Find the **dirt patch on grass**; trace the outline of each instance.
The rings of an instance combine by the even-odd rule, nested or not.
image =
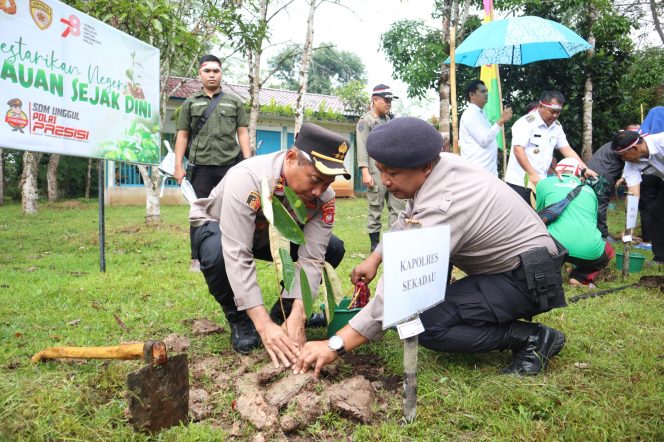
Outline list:
[[[386,373],[384,361],[381,357],[371,353],[358,354],[348,353],[343,356],[343,363],[348,365],[354,374],[361,375],[373,383],[375,387],[382,389],[388,392],[398,392],[402,390],[403,380],[402,376]]]
[[[288,441],[305,435],[298,434],[330,410],[352,423],[370,423],[383,418],[389,402],[400,398],[394,394],[401,389],[401,376],[386,373],[382,359],[371,353],[344,355],[343,360],[324,368],[320,379],[316,380],[311,373],[294,375],[290,369],[275,368],[261,352],[248,356],[234,355],[230,357],[193,357],[189,364],[195,400],[191,401],[193,419],[198,421],[207,419],[223,428],[234,428],[235,435],[259,432],[266,440],[281,439],[286,433]],[[237,413],[219,416],[211,409],[210,398],[220,391],[233,392],[231,409]]]

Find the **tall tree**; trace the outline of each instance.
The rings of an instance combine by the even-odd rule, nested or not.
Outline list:
[[[311,93],[324,94],[335,94],[337,89],[355,81],[366,83],[366,67],[358,55],[350,51],[340,50],[332,42],[324,42],[313,49],[309,67],[307,86],[307,91]],[[279,68],[275,70],[274,77],[281,80],[279,87],[290,90],[297,90],[299,77],[298,68],[301,64],[302,48],[298,45],[293,44],[285,48],[267,62],[272,69],[279,64]]]
[[[262,86],[270,77],[276,69],[275,67],[262,78],[261,73],[262,56],[265,42],[269,39],[269,22],[279,13],[287,8],[295,0],[270,1],[272,0],[260,0],[256,1],[245,2],[243,15],[244,19],[239,21],[238,46],[245,52],[249,67],[249,86],[250,104],[249,125],[248,129],[251,148],[254,153],[257,149],[256,140],[256,131],[258,116],[260,112],[260,106],[259,97]],[[276,6],[276,10],[268,15],[268,10],[272,4]]]
[[[439,96],[439,127],[445,138],[450,140],[450,103],[449,80],[450,74],[449,65],[445,64],[449,49],[450,27],[455,27],[457,45],[464,39],[469,19],[469,0],[434,0],[435,9],[432,18],[440,20],[440,29],[427,26],[422,20],[402,20],[395,23],[381,36],[381,49],[392,64],[394,76],[408,84],[408,96],[422,98],[429,89],[435,89]],[[475,16],[469,25],[476,27],[480,22]]]
[[[661,1],[657,2],[654,0],[650,0],[649,4],[652,17],[655,28],[663,44],[664,44],[664,31],[663,31],[659,16],[660,15],[660,11],[664,9],[664,6]]]
[[[38,187],[37,183],[39,158],[41,158],[41,153],[26,151],[23,154],[23,169],[19,183],[19,187],[21,188],[22,202],[22,212],[25,214],[36,214],[38,211]]]
[[[593,100],[593,77],[590,69],[586,69],[585,77],[583,103],[583,138],[581,158],[585,162],[589,161],[593,151],[592,146],[592,122]],[[597,20],[598,13],[595,5],[591,2],[587,2],[586,8],[589,25],[588,42],[592,47],[587,51],[590,60],[594,56],[596,40],[593,31],[593,27]]]
[[[301,65],[300,63],[299,78],[300,78],[298,87],[295,112],[295,123],[294,132],[298,133],[303,123],[304,115],[304,100],[307,90],[307,84],[309,69],[309,63],[313,47],[314,21],[315,13],[317,6],[321,4],[324,0],[309,0],[309,12],[307,20],[307,28],[304,46],[303,47]]]
[[[60,154],[50,154],[47,169],[47,194],[49,202],[55,202],[58,198],[58,192],[57,175],[58,167],[60,160]]]

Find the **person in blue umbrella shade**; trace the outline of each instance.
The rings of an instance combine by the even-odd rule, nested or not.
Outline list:
[[[664,131],[658,133],[647,135],[634,131],[620,131],[613,137],[612,148],[626,163],[623,174],[630,194],[641,196],[641,184],[643,180],[642,175],[646,175],[658,180],[658,188],[655,196],[648,206],[644,214],[649,222],[656,226],[652,232],[652,249],[654,256],[653,261],[660,264],[664,264],[664,229],[660,227],[664,225],[664,191],[662,191],[664,176]],[[647,128],[655,131],[664,129],[664,108],[660,107],[651,110],[648,114],[641,127],[642,132]]]
[[[554,149],[559,151],[564,157],[576,159],[581,165],[585,177],[597,177],[596,173],[588,168],[575,151],[570,147],[563,129],[558,119],[563,108],[565,101],[563,94],[558,91],[544,91],[539,100],[537,109],[521,117],[512,127],[512,147],[506,171],[505,180],[528,204],[535,205],[535,196],[534,191],[538,182],[546,177],[553,158]]]
[[[483,81],[475,79],[469,82],[464,91],[465,96],[468,101],[468,106],[460,118],[459,139],[459,144],[461,148],[461,157],[483,168],[494,175],[498,176],[497,167],[498,146],[496,137],[504,124],[512,118],[513,113],[511,108],[505,108],[497,121],[492,126],[482,109],[487,104],[489,91]]]

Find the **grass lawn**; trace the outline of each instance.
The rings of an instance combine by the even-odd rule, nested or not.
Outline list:
[[[201,274],[189,274],[187,208],[162,206],[162,224],[155,229],[143,226],[143,207],[110,207],[106,209],[106,273],[99,273],[97,202],[70,201],[52,204],[42,203],[39,215],[28,217],[21,215],[19,205],[0,206],[0,440],[147,440],[147,436],[134,433],[123,418],[126,374],[140,366],[140,362],[105,361],[30,363],[29,357],[43,348],[62,345],[93,346],[163,338],[174,331],[187,336],[190,330],[182,320],[205,317],[226,326],[222,312],[208,292]],[[633,288],[599,298],[584,300],[534,319],[564,331],[569,342],[544,375],[532,378],[499,375],[509,359],[508,352],[473,355],[438,354],[421,348],[419,353],[418,416],[412,425],[400,426],[401,401],[397,394],[379,419],[368,425],[357,424],[329,411],[300,434],[301,439],[360,440],[664,440],[664,295],[656,289]],[[156,439],[170,441],[226,440],[232,424],[242,418],[232,409],[233,390],[211,391],[214,418],[161,432]],[[370,242],[365,232],[366,203],[363,199],[339,201],[334,233],[346,242],[346,256],[337,273],[343,278],[365,257]],[[402,347],[396,333],[390,331],[383,341],[366,346],[357,352],[369,352],[385,359],[385,375],[402,374]],[[190,356],[217,354],[219,358],[234,361],[227,333],[191,338]],[[259,262],[259,282],[270,304],[276,299],[272,266]],[[600,281],[600,288],[616,287],[624,284],[613,262]],[[644,253],[649,258],[643,272],[631,275],[628,282],[635,282],[643,274],[661,274],[662,268],[650,266],[651,252]],[[618,231],[623,220],[621,205],[609,214],[613,233]],[[245,424],[242,437],[250,437],[254,430]],[[310,338],[323,338],[323,331],[313,331]],[[568,297],[586,292],[569,288]],[[350,376],[353,367],[343,367]],[[127,326],[121,328],[116,317]]]

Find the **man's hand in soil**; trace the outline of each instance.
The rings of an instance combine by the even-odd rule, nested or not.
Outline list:
[[[327,341],[310,341],[305,344],[296,362],[293,367],[293,374],[306,373],[310,367],[314,367],[314,377],[318,378],[322,367],[337,360],[337,353],[331,350],[328,345]]]
[[[291,313],[282,326],[287,334],[300,349],[306,343],[305,327],[306,317],[303,302],[297,298],[293,304]]]
[[[246,310],[255,327],[261,338],[262,343],[269,355],[276,368],[282,363],[287,367],[296,362],[299,351],[299,346],[286,334],[282,328],[271,320],[264,306],[260,305]]]

